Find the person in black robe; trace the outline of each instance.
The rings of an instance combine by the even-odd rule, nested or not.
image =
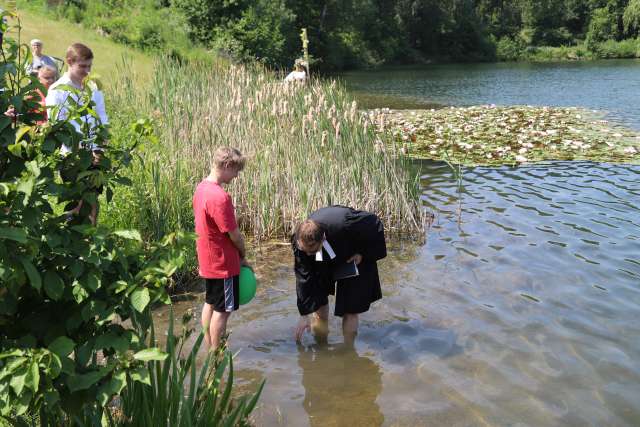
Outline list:
[[[334,314],[342,318],[343,332],[346,344],[353,344],[358,329],[358,315],[369,310],[370,304],[382,298],[377,261],[386,257],[386,246],[383,224],[375,214],[342,206],[330,206],[318,210],[312,213],[307,220],[298,225],[292,238],[297,294],[297,305],[301,317],[295,331],[296,340],[300,341],[305,331],[311,328],[310,314],[315,319],[313,331],[317,338],[326,337],[328,316],[328,295],[336,295]],[[354,263],[357,267],[357,276],[345,277],[348,263]]]

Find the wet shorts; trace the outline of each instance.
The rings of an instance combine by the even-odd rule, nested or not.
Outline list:
[[[239,275],[237,275],[232,277],[223,279],[205,279],[206,294],[205,299],[206,303],[212,305],[215,311],[220,312],[231,312],[237,310],[239,306]]]

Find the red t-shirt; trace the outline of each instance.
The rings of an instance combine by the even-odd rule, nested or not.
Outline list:
[[[193,197],[193,205],[195,224],[195,230],[198,236],[196,245],[200,276],[204,278],[227,278],[240,274],[240,254],[227,233],[234,230],[238,227],[235,217],[233,204],[230,196],[219,184],[208,180],[204,180],[198,184]]]

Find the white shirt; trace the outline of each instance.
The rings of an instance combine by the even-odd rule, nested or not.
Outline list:
[[[78,88],[71,80],[66,72],[62,77],[55,82],[49,89],[45,102],[48,108],[61,106],[56,117],[53,117],[53,111],[49,108],[51,121],[66,120],[68,113],[68,109],[65,105],[69,97],[79,103],[78,96],[64,89],[56,89],[58,86],[65,85],[71,86],[82,90],[82,88]],[[88,124],[90,129],[94,129],[99,124],[105,125],[109,123],[106,111],[103,94],[91,81],[92,99],[95,105],[95,111],[99,118],[99,122],[92,116],[88,115],[84,116],[80,119],[81,123],[76,120],[71,122],[78,133],[82,133],[82,126],[84,123]],[[64,154],[70,151],[69,147],[63,145],[61,151]],[[89,148],[93,149],[97,148],[96,144],[90,142]]]
[[[329,242],[325,239],[324,239],[322,243],[322,247],[316,252],[315,259],[316,261],[321,262],[323,261],[323,252],[322,254],[323,247],[327,254],[329,255],[330,259],[335,259],[336,255],[334,251]]]
[[[306,80],[306,72],[304,71],[293,71],[287,75],[284,80],[285,82],[298,81],[302,81]]]

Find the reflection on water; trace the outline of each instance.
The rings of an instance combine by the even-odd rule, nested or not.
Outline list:
[[[302,383],[305,393],[303,404],[311,426],[381,426],[384,419],[376,400],[382,389],[381,372],[379,366],[370,358],[358,355],[357,351],[352,347],[344,345],[330,346],[325,343],[307,346],[298,346],[298,365],[302,371]]]
[[[253,302],[231,317],[231,348],[239,353],[234,364],[241,391],[255,388],[264,377],[268,380],[254,418],[259,426],[362,425],[407,426],[564,426],[636,426],[640,417],[640,239],[640,167],[579,162],[555,162],[511,168],[465,168],[460,179],[443,163],[423,162],[423,201],[436,215],[425,246],[396,247],[380,265],[384,298],[362,317],[355,351],[343,349],[340,320],[331,317],[328,345],[318,347],[308,335],[300,348],[293,341],[293,328],[298,317],[289,247],[279,250],[267,247],[257,253],[260,287]],[[202,306],[201,295],[196,300],[177,303],[176,311]],[[167,317],[159,311],[157,321]]]

